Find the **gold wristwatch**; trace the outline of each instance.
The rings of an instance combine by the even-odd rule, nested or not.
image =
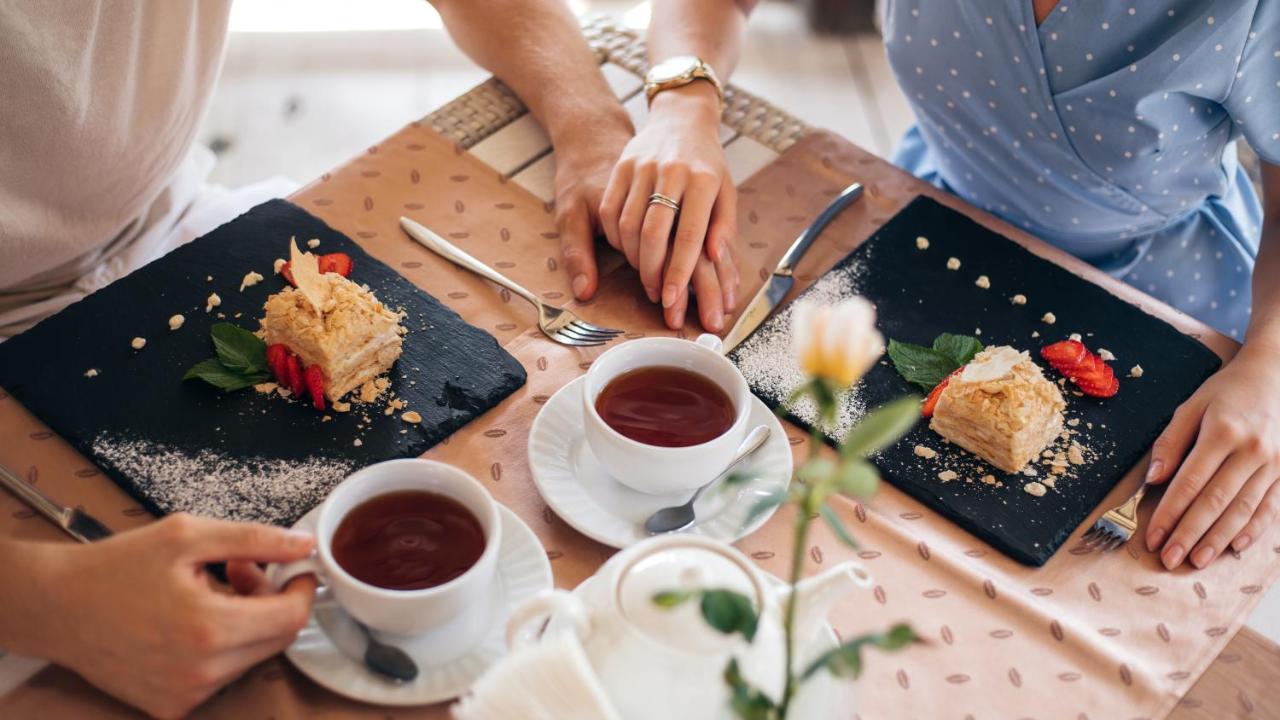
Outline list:
[[[682,87],[698,80],[706,80],[714,87],[720,100],[721,108],[724,104],[724,92],[723,87],[713,68],[698,57],[685,55],[670,58],[651,67],[645,77],[645,90],[648,101],[651,103],[656,94],[665,90]]]

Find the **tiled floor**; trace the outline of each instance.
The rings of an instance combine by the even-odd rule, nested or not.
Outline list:
[[[420,29],[347,32],[269,33],[233,33],[221,80],[200,138],[220,155],[213,180],[234,187],[278,174],[304,183],[483,80],[487,73],[469,63],[442,31],[426,21]],[[816,38],[808,33],[798,12],[789,4],[765,2],[753,16],[747,46],[734,82],[784,108],[812,124],[834,130],[862,146],[886,156],[911,121],[911,113],[892,78],[878,37]],[[1280,586],[1269,593],[1249,621],[1251,626],[1280,643]],[[577,9],[622,11],[631,4],[614,0],[576,0]],[[531,179],[548,169],[535,164],[525,171]]]

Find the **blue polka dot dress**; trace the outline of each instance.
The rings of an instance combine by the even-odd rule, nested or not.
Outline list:
[[[1262,213],[1257,193],[1237,161],[1235,140],[1243,137],[1264,161],[1280,165],[1280,0],[1131,0],[1127,2],[1062,0],[1037,28],[1032,0],[887,0],[884,28],[890,63],[918,118],[896,152],[895,163],[1097,266],[1234,337],[1242,337],[1250,314],[1250,279],[1259,243]]]

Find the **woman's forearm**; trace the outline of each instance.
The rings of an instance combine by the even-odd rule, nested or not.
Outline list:
[[[653,0],[647,43],[650,63],[656,63],[677,55],[694,55],[712,66],[722,80],[726,80],[736,67],[745,35],[746,19],[757,0]]]
[[[630,132],[630,121],[602,75],[596,58],[583,37],[575,17],[561,0],[430,0],[440,13],[456,43],[476,62],[495,74],[518,95],[546,130],[557,147],[598,130],[602,124],[624,126]]]
[[[47,636],[46,626],[50,610],[49,601],[54,593],[67,589],[48,587],[47,577],[58,555],[59,548],[52,544],[0,539],[0,571],[5,579],[0,585],[0,648],[18,655],[49,658],[51,638]]]
[[[1264,207],[1264,224],[1259,252],[1252,277],[1252,314],[1246,340],[1246,346],[1261,346],[1273,352],[1280,352],[1280,166],[1263,163]]]

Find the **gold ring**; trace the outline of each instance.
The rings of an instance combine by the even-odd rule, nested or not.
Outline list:
[[[673,199],[660,193],[654,192],[649,199],[649,205],[661,205],[669,208],[677,212],[680,210],[680,203]]]

